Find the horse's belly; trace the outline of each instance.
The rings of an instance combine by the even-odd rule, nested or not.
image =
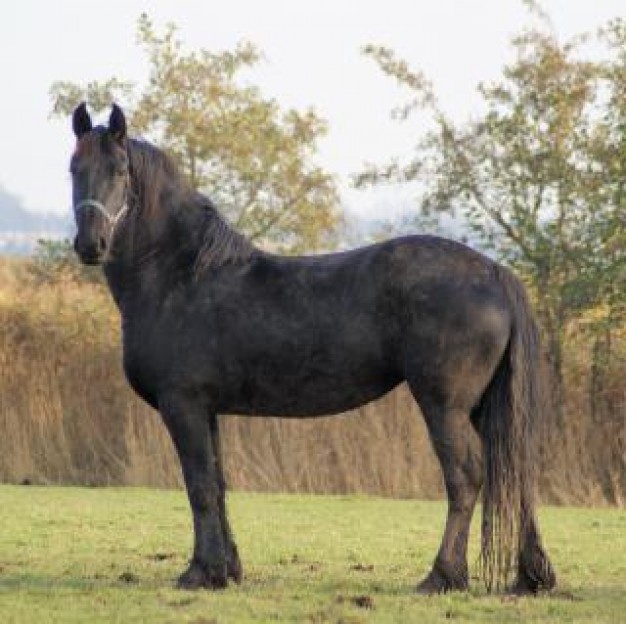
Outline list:
[[[294,374],[285,373],[279,376],[267,375],[262,371],[245,379],[222,407],[221,412],[248,415],[256,415],[290,417],[307,417],[328,415],[346,411],[358,407],[378,398],[392,389],[403,380],[396,374],[382,369],[364,374],[356,371],[339,375],[322,373],[299,376]]]

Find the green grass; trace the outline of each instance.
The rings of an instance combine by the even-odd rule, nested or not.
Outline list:
[[[172,582],[185,566],[191,545],[191,527],[186,499],[181,492],[140,489],[91,489],[0,486],[0,623],[103,622],[190,622],[199,624],[235,622],[422,622],[623,622],[626,618],[626,512],[608,509],[545,508],[541,514],[545,540],[559,576],[560,587],[552,596],[518,599],[505,596],[486,596],[476,581],[471,593],[425,598],[412,594],[414,584],[427,570],[439,543],[445,512],[444,503],[367,498],[248,494],[236,493],[230,497],[230,514],[246,571],[244,584],[218,593],[177,591]],[[358,597],[369,597],[371,608],[356,605]],[[474,533],[470,558],[475,561],[477,541]]]

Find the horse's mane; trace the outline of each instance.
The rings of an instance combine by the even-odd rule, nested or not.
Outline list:
[[[217,267],[227,264],[234,264],[246,261],[257,249],[241,234],[231,227],[209,199],[202,195],[198,194],[200,200],[207,213],[203,235],[203,242],[197,255],[194,270],[199,274],[208,268]]]
[[[147,141],[136,139],[127,139],[127,150],[129,161],[129,170],[131,183],[129,191],[132,204],[134,209],[149,218],[157,215],[161,195],[164,187],[175,185],[184,190],[191,187],[171,157]]]
[[[246,261],[256,249],[245,237],[230,226],[209,198],[194,190],[171,157],[147,141],[130,138],[127,143],[131,184],[130,199],[135,209],[131,211],[144,218],[154,218],[158,213],[163,190],[165,186],[177,187],[196,206],[204,211],[205,217],[202,221],[202,230],[193,232],[201,241],[194,265],[194,271],[198,274],[209,268]]]

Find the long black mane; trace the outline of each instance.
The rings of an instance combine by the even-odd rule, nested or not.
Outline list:
[[[157,212],[161,195],[166,186],[176,186],[182,189],[192,190],[186,179],[181,173],[178,166],[170,156],[147,141],[128,138],[127,143],[127,151],[129,162],[129,174],[130,178],[129,201],[134,209],[143,213],[145,217],[149,218]]]
[[[152,219],[162,218],[164,195],[184,199],[180,202],[168,204],[168,210],[202,210],[205,217],[199,221],[200,229],[194,232],[200,242],[193,270],[199,274],[211,267],[218,267],[225,264],[245,261],[257,250],[244,236],[232,228],[208,197],[194,189],[180,170],[173,158],[147,141],[136,139],[127,139],[130,185],[128,198],[131,218]]]

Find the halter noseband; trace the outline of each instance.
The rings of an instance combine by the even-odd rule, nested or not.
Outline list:
[[[96,209],[100,214],[104,216],[108,223],[114,222],[114,218],[109,214],[104,205],[100,202],[96,200],[90,199],[85,199],[77,203],[73,208],[75,214],[78,214],[80,210],[91,207]]]
[[[76,215],[82,210],[90,207],[96,209],[105,219],[108,224],[114,229],[119,220],[128,210],[127,194],[129,186],[129,179],[127,175],[125,183],[125,187],[123,203],[121,205],[115,216],[111,216],[102,202],[92,199],[85,199],[78,202],[73,208],[75,215]]]

